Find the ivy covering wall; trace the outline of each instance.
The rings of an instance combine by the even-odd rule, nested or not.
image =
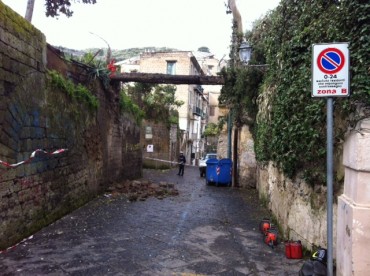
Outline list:
[[[338,1],[318,0],[312,1],[282,0],[277,8],[255,23],[254,28],[244,36],[254,49],[250,64],[269,64],[261,79],[250,71],[257,71],[257,67],[231,68],[223,72],[226,82],[220,99],[236,110],[238,103],[243,105],[244,113],[239,114],[239,119],[248,114],[255,140],[256,159],[261,163],[274,161],[287,176],[294,177],[299,173],[310,185],[325,184],[326,160],[326,99],[311,98],[311,74],[312,44],[323,43],[348,42],[350,53],[350,84],[351,96],[347,98],[335,98],[334,106],[335,118],[335,148],[338,149],[344,140],[344,134],[349,128],[354,127],[357,121],[370,115],[367,111],[370,103],[370,3],[364,0],[346,0]],[[343,180],[337,175],[335,182],[339,183]]]

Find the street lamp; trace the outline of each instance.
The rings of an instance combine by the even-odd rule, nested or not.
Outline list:
[[[253,65],[249,65],[249,60],[250,62],[252,52],[252,48],[248,42],[243,41],[240,45],[239,50],[239,56],[240,60],[245,66],[252,67],[256,67],[262,71],[264,71],[267,69],[268,65],[269,64],[261,64]]]
[[[239,55],[240,61],[244,63],[244,64],[248,64],[251,58],[252,48],[249,44],[248,42],[243,41],[240,46],[239,49]]]
[[[248,67],[259,67],[266,68],[268,64],[254,65],[249,65],[249,60],[250,62],[252,52],[252,48],[248,42],[244,41],[243,40],[239,47],[239,56],[240,60],[243,64],[244,65]],[[234,133],[233,154],[233,164],[232,171],[233,187],[236,187],[238,184],[237,177],[238,179],[238,155],[237,157],[238,151],[238,131],[239,126],[237,124],[234,129]],[[232,154],[231,147],[231,138],[232,128],[231,113],[229,110],[228,133],[228,157],[229,159]]]

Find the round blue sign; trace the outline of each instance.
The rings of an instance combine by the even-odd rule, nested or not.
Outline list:
[[[318,55],[317,62],[318,67],[323,73],[328,74],[334,74],[340,71],[344,66],[345,62],[345,58],[343,52],[336,48],[328,48],[326,49],[325,49]]]

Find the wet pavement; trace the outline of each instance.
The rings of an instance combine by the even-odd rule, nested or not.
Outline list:
[[[176,176],[177,170],[162,171],[144,170],[144,178],[157,182],[162,181],[172,182],[179,191],[179,195],[160,199],[152,197],[142,201],[131,202],[124,196],[112,197],[104,194],[77,210],[38,232],[28,239],[0,255],[0,275],[170,275],[187,276],[196,275],[297,275],[304,261],[287,259],[284,252],[284,243],[280,243],[277,247],[271,248],[263,242],[263,236],[259,230],[259,222],[269,214],[257,201],[257,190],[210,186],[205,184],[205,179],[200,177],[198,168],[186,166],[184,177]]]

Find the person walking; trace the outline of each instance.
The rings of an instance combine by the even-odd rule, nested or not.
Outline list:
[[[182,176],[183,176],[184,172],[185,162],[186,164],[186,159],[183,153],[184,152],[180,152],[179,161],[179,170],[177,175]]]

